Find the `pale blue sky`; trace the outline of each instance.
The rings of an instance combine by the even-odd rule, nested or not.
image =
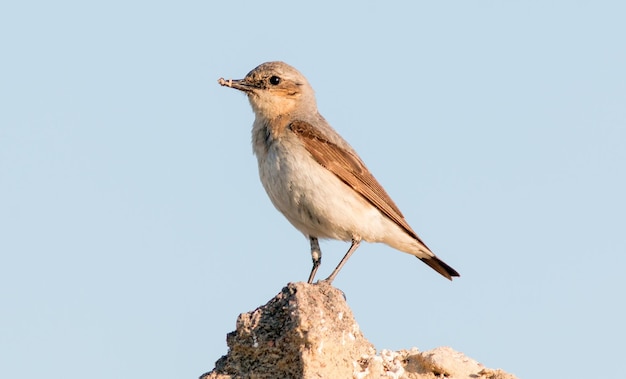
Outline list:
[[[199,2],[109,1],[105,2],[3,2],[0,13],[0,378],[197,378],[227,351],[225,335],[234,329],[237,315],[264,304],[289,282],[306,280],[310,267],[309,244],[272,206],[259,183],[250,143],[251,110],[244,95],[217,85],[218,77],[240,78],[262,61],[284,60],[302,71],[315,88],[321,113],[356,149],[426,243],[463,276],[451,284],[412,257],[382,245],[362,245],[334,282],[344,292],[364,333],[380,349],[452,347],[490,367],[501,367],[523,378],[610,377],[622,371],[625,311],[626,141],[626,7],[623,2],[524,1],[516,2],[316,2],[307,6],[289,2]],[[320,278],[327,276],[347,249],[347,243],[325,242]]]

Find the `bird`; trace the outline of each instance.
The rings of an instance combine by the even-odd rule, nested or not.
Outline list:
[[[315,94],[306,77],[293,67],[281,61],[264,62],[252,70],[241,80],[218,78],[218,84],[244,92],[247,97],[255,115],[252,127],[252,140],[253,152],[257,159],[260,180],[272,203],[292,225],[309,239],[312,265],[307,283],[313,283],[322,258],[319,239],[330,239],[351,242],[350,247],[329,277],[321,281],[330,284],[350,257],[357,249],[362,241],[385,244],[400,251],[413,255],[447,279],[460,276],[457,271],[436,256],[412,229],[397,206],[369,170],[357,153],[331,126],[318,111]]]

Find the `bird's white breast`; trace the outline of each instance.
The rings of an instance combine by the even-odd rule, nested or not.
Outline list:
[[[373,242],[382,241],[391,222],[361,196],[314,160],[295,135],[288,134],[272,142],[255,143],[254,148],[258,161],[260,179],[274,206],[299,230],[307,236],[347,240],[357,237]]]

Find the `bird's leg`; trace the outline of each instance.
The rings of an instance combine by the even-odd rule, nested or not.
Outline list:
[[[353,237],[351,246],[347,252],[334,270],[328,278],[323,281],[327,283],[331,284],[334,279],[343,266],[360,245],[361,239],[360,237]]]
[[[316,237],[310,237],[311,255],[313,264],[312,269],[310,275],[308,279],[308,283],[311,284],[313,281],[316,273],[321,263],[321,259],[322,255],[318,240]]]

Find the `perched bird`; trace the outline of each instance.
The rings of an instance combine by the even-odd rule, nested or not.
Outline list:
[[[313,265],[307,283],[312,283],[321,261],[321,250],[317,238],[351,241],[351,246],[336,268],[325,281],[331,283],[337,274],[362,241],[384,243],[394,248],[415,256],[446,278],[451,279],[460,274],[433,254],[411,228],[398,208],[350,145],[336,132],[318,112],[314,92],[307,80],[299,71],[284,62],[266,62],[253,69],[241,80],[226,80],[220,77],[218,84],[245,92],[255,114],[252,130],[253,151],[258,160],[258,168],[261,182],[273,204],[289,221],[292,225],[309,238]]]

